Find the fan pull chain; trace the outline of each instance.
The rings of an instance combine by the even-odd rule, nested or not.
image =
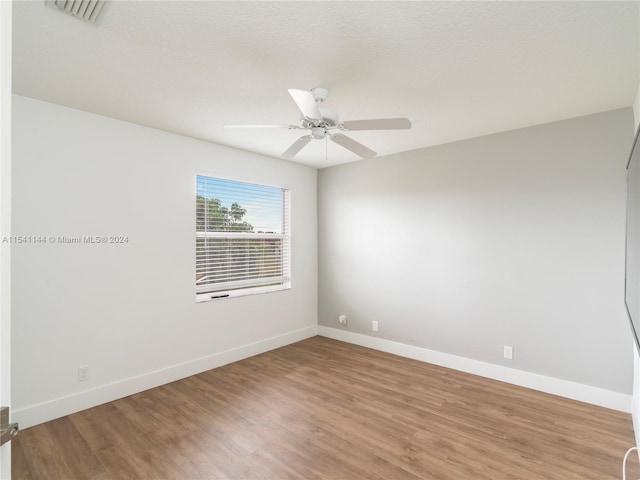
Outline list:
[[[325,134],[325,165],[329,164],[328,163],[328,138]]]

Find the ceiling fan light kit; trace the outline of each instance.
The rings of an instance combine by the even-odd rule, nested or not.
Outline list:
[[[326,136],[326,132],[325,128],[321,127],[314,127],[312,128],[311,129],[311,136],[315,139],[322,139]]]
[[[311,134],[299,138],[282,154],[283,158],[292,159],[310,142],[315,139],[320,140],[326,137],[330,140],[364,159],[376,157],[377,153],[342,133],[331,134],[330,130],[350,131],[367,130],[384,130],[411,129],[411,121],[406,118],[393,118],[358,120],[340,122],[338,113],[321,105],[328,97],[329,93],[327,89],[317,86],[309,91],[296,89],[289,89],[288,91],[301,113],[300,125],[224,125],[224,128],[279,128],[309,130]]]

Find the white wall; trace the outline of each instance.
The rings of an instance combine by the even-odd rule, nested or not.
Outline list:
[[[0,2],[0,239],[11,234],[11,102],[12,15],[12,2]],[[0,405],[12,408],[11,397],[11,299],[11,244],[0,244]],[[11,441],[0,447],[0,479],[11,479]]]
[[[632,409],[634,428],[636,439],[636,445],[640,447],[640,356],[634,341],[634,364],[633,397],[633,409]],[[640,125],[640,85],[633,105],[634,123],[634,131],[635,133]]]
[[[640,125],[640,87],[639,87],[633,106],[634,120],[634,124],[636,128]]]
[[[13,244],[13,397],[15,413],[24,427],[176,379],[313,335],[317,329],[317,270],[316,169],[203,142],[19,96],[13,96],[13,236],[127,235],[130,243],[118,245]],[[194,278],[195,172],[290,188],[292,200],[292,290],[200,303],[195,303]],[[77,367],[89,366],[90,381],[77,382]]]
[[[624,394],[628,403],[622,408],[629,411],[632,386],[632,352],[629,327],[621,297],[624,279],[625,183],[623,174],[628,154],[633,111],[629,108],[320,170],[318,179],[319,237],[319,321],[321,332],[328,327],[338,327],[338,314],[348,315],[348,331],[401,343]],[[503,345],[514,346],[514,360],[503,359]],[[380,332],[372,333],[371,321],[378,320]]]

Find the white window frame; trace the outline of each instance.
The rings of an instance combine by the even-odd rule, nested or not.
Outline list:
[[[254,240],[267,239],[280,239],[282,247],[282,275],[269,277],[233,281],[221,283],[217,288],[209,284],[196,284],[196,301],[200,302],[286,290],[291,288],[291,217],[290,212],[291,206],[289,189],[283,187],[227,178],[207,173],[196,173],[196,185],[199,177],[204,177],[239,184],[247,184],[281,189],[283,194],[282,233],[227,232],[199,231],[196,224],[195,234],[196,244],[198,239],[250,239]],[[198,270],[198,261],[196,248],[196,273]],[[195,200],[199,194],[196,188]],[[198,207],[196,202],[196,213]],[[269,284],[264,286],[260,284]]]

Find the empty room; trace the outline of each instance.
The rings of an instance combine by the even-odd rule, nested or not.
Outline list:
[[[122,1],[0,1],[0,348],[0,476],[3,480],[214,479],[241,480],[640,479],[640,156],[640,1]]]

